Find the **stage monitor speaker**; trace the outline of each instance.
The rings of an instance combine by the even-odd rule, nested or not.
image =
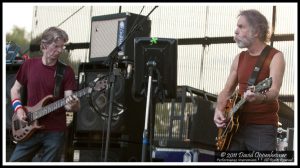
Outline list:
[[[191,143],[196,144],[194,145],[199,145],[199,147],[203,149],[214,150],[215,148],[216,139],[217,135],[217,128],[215,124],[213,119],[214,117],[214,111],[213,102],[204,99],[199,97],[195,98],[197,106],[197,110],[196,114],[192,115],[191,120],[191,126],[190,137]]]
[[[90,48],[90,61],[98,61],[107,59],[107,57],[113,49],[123,42],[126,37],[134,26],[135,25],[145,19],[145,22],[139,27],[137,31],[133,33],[131,37],[121,46],[120,50],[124,52],[125,56],[128,56],[128,59],[133,60],[134,56],[133,43],[135,37],[149,37],[151,29],[151,22],[146,16],[130,13],[126,13],[112,14],[108,15],[96,16],[92,17],[91,29]]]
[[[131,95],[132,79],[126,79],[122,76],[117,76],[115,83],[111,127],[111,134],[120,135],[127,137],[127,141],[141,142],[142,138],[143,122],[145,106],[145,101],[138,102],[134,101]],[[80,98],[81,103],[81,107],[80,111],[76,113],[76,128],[75,132],[106,132],[107,128],[107,122],[109,107],[109,96],[110,90],[108,89],[103,92],[94,91],[86,96]],[[109,74],[108,68],[100,62],[93,62],[91,63],[82,63],[79,67],[79,81],[80,89],[87,87],[89,83],[95,79],[99,75],[104,76]],[[94,106],[96,108],[91,108]],[[107,75],[107,79],[109,78]]]

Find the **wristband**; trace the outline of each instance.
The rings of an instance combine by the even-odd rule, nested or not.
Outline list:
[[[17,112],[18,109],[23,107],[21,102],[20,99],[14,99],[12,102],[12,106],[14,110],[14,112]]]

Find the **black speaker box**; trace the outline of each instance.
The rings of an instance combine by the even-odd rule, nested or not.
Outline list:
[[[130,13],[122,13],[106,15],[92,17],[91,29],[90,48],[90,61],[96,61],[105,60],[114,48],[120,45],[124,41],[126,37],[135,26],[137,23],[142,24],[139,26],[137,28],[120,48],[128,58],[129,59],[133,60],[134,54],[133,47],[133,42],[135,37],[149,37],[151,29],[151,22],[146,16]]]
[[[192,115],[190,121],[191,119],[191,126],[190,137],[191,143],[200,148],[210,150],[214,150],[215,148],[216,139],[217,135],[217,128],[215,124],[213,119],[214,115],[214,111],[213,102],[204,99],[199,97],[195,98],[197,105],[197,110],[196,114]]]
[[[109,95],[109,90],[107,89],[100,92],[98,91],[92,91],[92,93],[86,96],[80,98],[81,108],[76,117],[77,118],[76,131],[101,131],[107,128],[105,124],[106,119],[105,115],[108,115]],[[108,75],[108,68],[101,64],[90,64],[81,64],[79,70],[79,79],[80,89],[82,89],[89,86],[89,83],[96,79],[98,75],[104,75],[102,76]],[[124,80],[121,78],[117,78],[115,84],[115,92],[114,96],[115,102],[119,103],[124,104],[123,96],[124,86]],[[120,118],[114,117],[112,118],[111,127],[113,132],[117,130],[120,131],[121,124],[120,124],[123,120],[123,114]],[[117,114],[118,112],[116,108],[113,108],[113,114]],[[106,81],[109,78],[105,78]]]
[[[142,135],[144,120],[145,112],[145,100],[136,101],[132,96],[131,92],[132,84],[132,79],[126,79],[121,75],[116,77],[114,89],[114,94],[112,115],[111,126],[111,132],[112,136],[116,135],[118,137],[126,137],[120,140],[125,140],[129,142],[140,143],[142,142]],[[109,109],[109,100],[110,89],[108,88],[102,92],[96,91],[92,91],[92,93],[87,95],[80,98],[81,104],[81,108],[79,112],[75,113],[75,133],[89,132],[93,132],[102,133],[107,131],[107,121]],[[82,63],[79,67],[79,88],[82,89],[89,86],[89,83],[99,76],[107,76],[109,86],[109,68],[105,66],[102,62],[93,62],[91,63]]]

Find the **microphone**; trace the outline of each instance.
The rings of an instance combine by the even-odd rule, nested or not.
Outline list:
[[[118,57],[120,58],[118,58],[122,64],[125,69],[126,67],[126,70],[123,76],[124,76],[125,79],[129,79],[132,75],[133,67],[133,61],[132,61],[127,58],[129,57],[125,55],[123,51],[119,51],[118,53]]]
[[[153,11],[157,8],[159,7],[157,6],[155,6],[148,14],[146,17],[148,18]]]

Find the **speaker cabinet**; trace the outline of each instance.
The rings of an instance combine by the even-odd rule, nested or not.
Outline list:
[[[149,37],[151,29],[151,21],[146,18],[146,16],[129,13],[120,13],[118,14],[113,14],[109,15],[97,16],[92,17],[91,29],[90,48],[90,61],[97,61],[106,59],[108,55],[112,52],[114,48],[120,45],[125,39],[132,29],[137,23],[141,23],[142,20],[145,20],[142,25],[138,26],[135,32],[132,33],[129,39],[127,39],[125,43],[121,46],[120,51],[123,51],[126,56],[130,59],[133,60],[134,55],[133,50],[133,42],[135,37]]]
[[[214,111],[213,102],[198,97],[196,100],[197,106],[197,113],[192,116],[191,121],[192,121],[191,126],[190,137],[191,143],[196,145],[203,149],[213,150],[215,149],[215,145],[217,134],[217,128],[215,124],[213,119],[214,115]]]
[[[121,75],[116,77],[114,89],[114,95],[111,125],[110,140],[110,146],[108,156],[113,158],[107,158],[111,161],[134,161],[140,159],[142,143],[142,136],[145,113],[145,100],[137,100],[133,98],[131,93],[132,83],[132,79],[126,79]],[[81,104],[81,109],[74,116],[74,133],[75,137],[73,142],[74,146],[74,156],[77,149],[80,150],[80,156],[77,160],[81,162],[87,161],[91,161],[90,159],[86,158],[84,153],[95,153],[95,157],[91,157],[92,161],[101,161],[100,156],[101,146],[104,147],[105,145],[107,129],[109,106],[109,100],[110,88],[108,88],[103,92],[93,91],[89,94],[80,98]],[[89,86],[89,83],[99,76],[106,76],[109,86],[109,68],[104,65],[102,61],[95,61],[97,62],[85,63],[80,64],[79,69],[79,90]],[[97,148],[91,147],[97,144]],[[104,158],[104,151],[102,155]],[[96,151],[92,150],[100,149]]]
[[[86,96],[80,98],[81,104],[81,108],[76,117],[77,118],[76,131],[99,131],[106,130],[107,127],[105,123],[107,120],[108,113],[109,99],[109,90],[106,89],[100,92],[98,91],[92,91],[92,93]],[[92,64],[85,63],[80,65],[79,72],[79,79],[80,89],[82,89],[89,86],[89,83],[96,79],[98,75],[104,76],[108,75],[108,68],[101,64],[94,63]],[[124,78],[117,78],[115,82],[115,86],[114,103],[124,105]],[[113,106],[113,109],[112,113],[113,115],[111,123],[112,132],[118,131],[118,132],[122,130],[121,126],[123,121],[123,115],[116,116],[120,111],[117,106]],[[107,77],[105,80],[109,79]]]
[[[138,143],[142,141],[142,134],[144,121],[145,101],[146,100],[136,101],[132,98],[131,90],[132,86],[132,79],[126,79],[122,76],[117,76],[115,81],[113,105],[111,125],[111,132],[112,136],[115,134],[124,137],[126,141],[133,141]],[[110,89],[107,89],[102,92],[94,91],[86,96],[80,97],[81,104],[81,108],[79,112],[75,113],[75,122],[76,120],[75,132],[106,132],[107,128],[107,121],[109,109],[109,100]],[[109,80],[109,69],[100,62],[93,62],[91,63],[82,63],[79,67],[79,84],[80,89],[82,89],[89,86],[89,83],[94,80],[98,76],[107,76],[106,79]]]

